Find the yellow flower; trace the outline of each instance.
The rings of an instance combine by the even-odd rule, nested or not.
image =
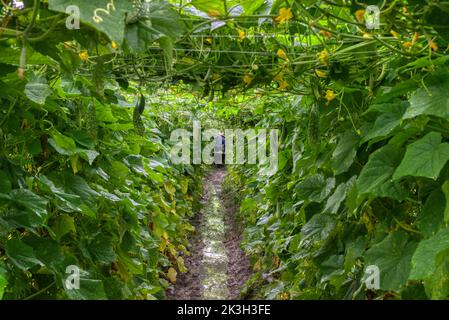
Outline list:
[[[170,267],[166,275],[169,280],[173,283],[176,283],[177,277],[177,272],[174,268]]]
[[[18,70],[18,77],[22,80],[26,79],[25,78],[25,69],[21,67],[19,67]]]
[[[98,16],[96,12],[92,18],[94,22],[98,24],[102,22],[103,22],[103,17],[102,19],[99,15]]]
[[[333,100],[334,100],[336,96],[333,90],[328,90],[326,91],[326,95],[325,97],[328,103],[329,103]]]
[[[85,49],[83,52],[82,50],[79,54],[80,59],[83,61],[87,61],[89,59],[89,55],[87,51]]]
[[[327,73],[321,70],[317,69],[316,68],[315,72],[318,77],[325,78],[327,77]]]
[[[239,35],[239,40],[241,41],[245,39],[246,38],[246,34],[245,31],[241,30],[238,31]]]
[[[403,46],[407,48],[411,48],[413,45],[413,43],[409,41],[404,43],[403,42]]]
[[[282,25],[286,22],[287,22],[294,17],[292,13],[291,8],[281,8],[279,12],[279,16],[274,19],[277,21]]]
[[[288,60],[288,58],[284,50],[282,49],[278,49],[277,54],[278,57],[285,60]]]
[[[318,52],[317,56],[318,60],[322,63],[326,65],[328,64],[329,52],[328,53],[327,49],[322,50],[319,54]]]
[[[436,50],[437,52],[439,48],[437,43],[431,40],[429,43],[429,48],[430,46],[431,50],[436,52]]]
[[[195,64],[195,60],[189,57],[182,57],[181,60],[182,63],[185,64],[191,65]]]
[[[72,42],[68,41],[64,42],[64,48],[67,49],[73,49],[74,46]]]
[[[399,35],[396,31],[392,30],[391,29],[390,33],[394,38],[398,38]]]
[[[209,10],[207,14],[211,17],[220,17],[222,14],[221,15],[220,11],[214,9],[210,9],[212,10]]]
[[[279,83],[283,81],[284,81],[284,77],[282,72],[278,73],[273,79],[277,82]]]
[[[250,85],[253,80],[253,77],[251,75],[245,74],[243,77],[243,82],[248,86]]]
[[[114,50],[118,49],[118,44],[114,41],[111,42],[111,46]]]
[[[360,9],[355,12],[355,14],[356,18],[359,23],[362,23],[363,22],[365,18],[364,19],[365,14],[365,10],[361,9]]]
[[[280,300],[289,300],[290,298],[290,294],[288,292],[284,292],[278,295],[278,296]]]
[[[213,39],[209,37],[210,38],[206,38],[205,40],[208,44],[212,44],[213,40]]]

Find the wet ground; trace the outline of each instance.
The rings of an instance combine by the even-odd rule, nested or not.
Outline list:
[[[178,300],[223,299],[238,299],[242,287],[251,274],[251,267],[248,259],[240,247],[241,235],[235,219],[235,214],[237,207],[230,196],[223,193],[221,185],[226,175],[225,169],[219,168],[210,172],[204,179],[204,192],[202,198],[202,210],[195,217],[192,222],[197,230],[191,240],[190,252],[192,254],[184,259],[189,272],[178,276],[177,284],[167,292],[168,298]]]

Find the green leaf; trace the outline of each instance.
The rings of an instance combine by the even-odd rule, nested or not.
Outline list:
[[[71,79],[66,77],[62,77],[60,81],[60,86],[64,93],[68,95],[81,95],[81,91],[77,88],[76,83]]]
[[[37,52],[32,48],[28,46],[27,48],[26,61],[27,65],[46,65],[56,67],[58,66],[56,62],[49,57],[41,54]],[[19,66],[20,62],[21,48],[19,47],[11,48],[13,47],[2,47],[0,51],[0,63],[11,64],[9,65]]]
[[[398,231],[400,232],[391,233],[380,242],[372,246],[365,254],[365,266],[374,265],[378,267],[380,271],[380,289],[398,291],[406,284],[410,271],[410,263],[413,254],[416,248],[416,242],[410,240],[406,232]]]
[[[159,213],[161,214],[154,215],[152,219],[154,225],[153,229],[154,231],[155,232],[153,233],[160,237],[170,224],[165,214]]]
[[[86,204],[82,204],[80,207],[81,212],[85,215],[91,218],[96,219],[97,217],[96,212],[96,208],[95,211],[88,205]]]
[[[85,160],[91,165],[100,154],[97,151],[77,148],[75,140],[58,132],[56,130],[52,133],[52,137],[48,140],[50,145],[60,154],[69,156],[78,155]]]
[[[136,173],[144,176],[148,176],[148,174],[145,169],[144,160],[143,156],[137,155],[129,155],[124,159],[124,163],[131,169]]]
[[[88,165],[92,165],[95,160],[100,154],[100,153],[94,150],[91,150],[77,149],[76,152],[78,154],[85,160],[90,164]]]
[[[410,279],[415,280],[422,280],[429,279],[435,271],[439,263],[438,259],[439,255],[443,253],[449,249],[449,228],[447,227],[440,230],[433,236],[426,240],[422,240],[419,244],[413,257],[411,262],[412,268],[410,275]]]
[[[346,172],[352,164],[356,155],[358,144],[359,146],[360,138],[351,131],[349,131],[342,135],[337,146],[332,155],[331,162],[331,166],[335,172],[336,175]]]
[[[320,174],[316,174],[302,181],[296,185],[297,195],[299,199],[306,200],[313,202],[321,202],[330,194],[333,189],[335,185],[335,178],[330,178],[326,179]]]
[[[35,255],[34,251],[32,247],[17,239],[12,239],[6,242],[6,253],[9,258],[19,269],[23,270],[27,270],[37,265],[44,265]]]
[[[159,44],[160,46],[163,50],[165,58],[166,69],[167,73],[172,69],[173,57],[173,53],[174,43],[172,39],[168,37],[161,37],[159,40]]]
[[[94,141],[89,133],[85,131],[77,130],[79,131],[76,131],[70,132],[70,136],[74,139],[76,143],[92,151],[95,147],[95,141]]]
[[[392,145],[386,145],[371,154],[367,163],[363,168],[357,180],[357,187],[360,194],[372,194],[377,195],[384,184],[390,182],[388,181],[398,164],[402,154],[400,149]]]
[[[61,247],[52,239],[35,236],[29,236],[31,237],[24,238],[23,241],[26,245],[30,246],[33,250],[34,255],[43,265],[43,266],[56,272],[65,272],[65,266],[62,266],[64,258]]]
[[[265,0],[241,0],[237,2],[243,7],[245,15],[251,15],[258,9],[263,5],[265,4]]]
[[[245,198],[241,203],[240,208],[240,212],[253,212],[256,208],[257,210],[258,203],[255,199],[248,197],[249,198]]]
[[[89,272],[83,270],[80,270],[80,285],[79,289],[71,289],[65,288],[65,292],[69,299],[76,300],[106,300],[107,296],[105,292],[103,281],[93,278]]]
[[[127,253],[123,253],[120,249],[118,253],[119,259],[118,264],[120,265],[129,272],[129,273],[138,275],[143,274],[144,270],[144,268],[142,264],[139,260],[131,258]]]
[[[173,196],[176,192],[176,188],[173,184],[168,181],[167,180],[164,184],[164,187],[167,193]]]
[[[81,197],[81,199],[89,204],[95,204],[97,199],[100,195],[88,185],[88,184],[82,177],[73,175],[68,173],[63,176],[63,185],[66,190]]]
[[[100,122],[117,122],[117,118],[113,115],[112,110],[110,105],[106,105],[97,103],[95,104],[96,116],[96,120]]]
[[[42,148],[40,139],[33,139],[27,143],[27,149],[31,156],[36,156],[42,153]]]
[[[154,39],[159,39],[164,37],[168,37],[174,40],[178,37],[182,35],[185,30],[184,24],[180,18],[177,10],[171,5],[165,1],[150,1],[149,3],[150,19],[151,23],[150,28],[152,31]]]
[[[185,29],[178,13],[173,7],[164,1],[151,1],[149,4],[150,19],[147,21],[140,19],[136,22],[127,25],[126,32],[126,42],[131,51],[138,53],[144,52],[148,49],[148,45],[156,41],[158,41],[167,58],[167,62],[171,63],[171,61],[173,42],[177,37],[181,36]]]
[[[114,173],[113,178],[114,178],[121,181],[122,182],[127,178],[130,171],[126,165],[119,161],[112,161],[111,164],[111,172],[113,172]]]
[[[444,215],[444,222],[448,222],[449,220],[449,180],[446,180],[443,184],[441,188],[442,192],[443,191],[445,198],[445,207],[443,217]]]
[[[198,9],[206,13],[208,13],[211,11],[218,11],[221,15],[225,15],[226,11],[224,6],[224,2],[221,0],[192,0],[190,3]]]
[[[31,191],[26,189],[16,189],[11,191],[8,195],[0,194],[0,198],[6,199],[22,207],[27,209],[32,212],[38,217],[39,217],[42,222],[47,216],[47,211],[46,207],[48,202],[46,199],[39,196],[35,194]]]
[[[417,84],[413,78],[408,80],[399,82],[393,87],[382,87],[379,92],[376,96],[374,103],[377,104],[381,104],[387,102],[391,102],[394,98],[402,96],[412,91],[416,90]]]
[[[448,256],[446,256],[443,261],[436,269],[434,273],[430,279],[425,281],[424,283],[427,293],[430,298],[434,300],[438,300],[447,299],[449,292],[449,263]]]
[[[408,189],[404,188],[399,182],[395,181],[388,180],[375,189],[371,194],[378,197],[385,197],[393,199],[400,201],[402,201],[406,199],[410,196]]]
[[[344,255],[331,255],[327,260],[323,262],[319,265],[321,276],[321,277],[320,281],[323,283],[327,281],[334,282],[331,280],[337,280],[343,273],[344,275]]]
[[[41,184],[42,189],[53,195],[53,199],[52,200],[60,210],[67,212],[75,212],[80,211],[79,208],[82,203],[80,196],[74,194],[66,193],[62,187],[58,187],[49,179],[45,176],[38,177],[38,179]]]
[[[441,143],[442,137],[440,133],[434,132],[430,132],[422,138],[408,146],[403,160],[393,175],[393,179],[397,180],[405,176],[414,176],[431,178],[435,180],[437,179],[441,170],[449,159],[449,143]]]
[[[430,56],[425,56],[423,57],[415,60],[414,58],[412,62],[411,62],[405,65],[403,68],[408,70],[409,71],[413,69],[419,69],[427,67],[431,67],[436,65],[440,65],[446,63],[449,58],[448,56],[443,56],[435,59],[431,59]]]
[[[407,287],[406,287],[400,292],[402,301],[403,300],[429,300],[429,298],[425,291],[424,285],[420,282],[415,282],[413,283],[409,283]]]
[[[131,52],[138,53],[142,53],[146,51],[148,44],[154,41],[154,38],[152,41],[152,33],[150,29],[149,31],[149,26],[143,21],[139,21],[128,26],[127,25],[126,32],[126,43],[129,48]]]
[[[59,185],[63,188],[63,192],[59,191],[53,190],[63,202],[66,206],[63,211],[72,212],[73,205],[77,203],[76,211],[79,211],[88,216],[94,218],[96,217],[97,201],[100,196],[100,194],[91,188],[82,177],[73,175],[69,173],[66,173],[61,176],[53,176],[51,177],[53,181],[58,181]],[[79,200],[75,198],[79,196]]]

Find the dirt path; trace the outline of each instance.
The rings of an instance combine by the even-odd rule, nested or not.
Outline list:
[[[184,259],[189,272],[178,276],[177,285],[167,292],[168,298],[178,300],[221,299],[238,299],[240,291],[244,284],[251,274],[251,269],[248,259],[240,247],[241,236],[235,220],[235,213],[237,208],[230,197],[222,192],[221,185],[226,175],[225,169],[214,169],[204,179],[204,192],[202,198],[202,209],[192,221],[197,231],[191,240],[191,245],[190,249],[191,255]]]

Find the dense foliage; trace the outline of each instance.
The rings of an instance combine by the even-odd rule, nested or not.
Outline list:
[[[253,128],[276,128],[281,131],[279,169],[273,176],[261,176],[258,166],[233,166],[229,180],[238,191],[242,220],[245,224],[245,248],[253,257],[255,274],[248,285],[246,296],[286,299],[447,298],[449,294],[448,269],[449,230],[448,222],[449,175],[448,88],[449,80],[447,3],[439,1],[376,1],[196,0],[188,1],[26,0],[22,9],[11,8],[12,1],[3,0],[0,9],[0,298],[163,298],[169,280],[175,281],[177,272],[184,272],[182,254],[186,253],[186,235],[193,229],[187,222],[200,189],[200,167],[172,165],[168,159],[170,130],[191,125],[191,120],[205,110],[230,126]],[[67,291],[63,285],[66,265],[78,265],[83,269],[82,291]],[[379,291],[367,290],[363,281],[367,265],[376,265],[381,270]],[[77,5],[81,14],[81,29],[67,30],[65,12],[68,5]],[[380,7],[380,29],[367,29],[366,22],[372,18],[365,10],[369,4]]]

